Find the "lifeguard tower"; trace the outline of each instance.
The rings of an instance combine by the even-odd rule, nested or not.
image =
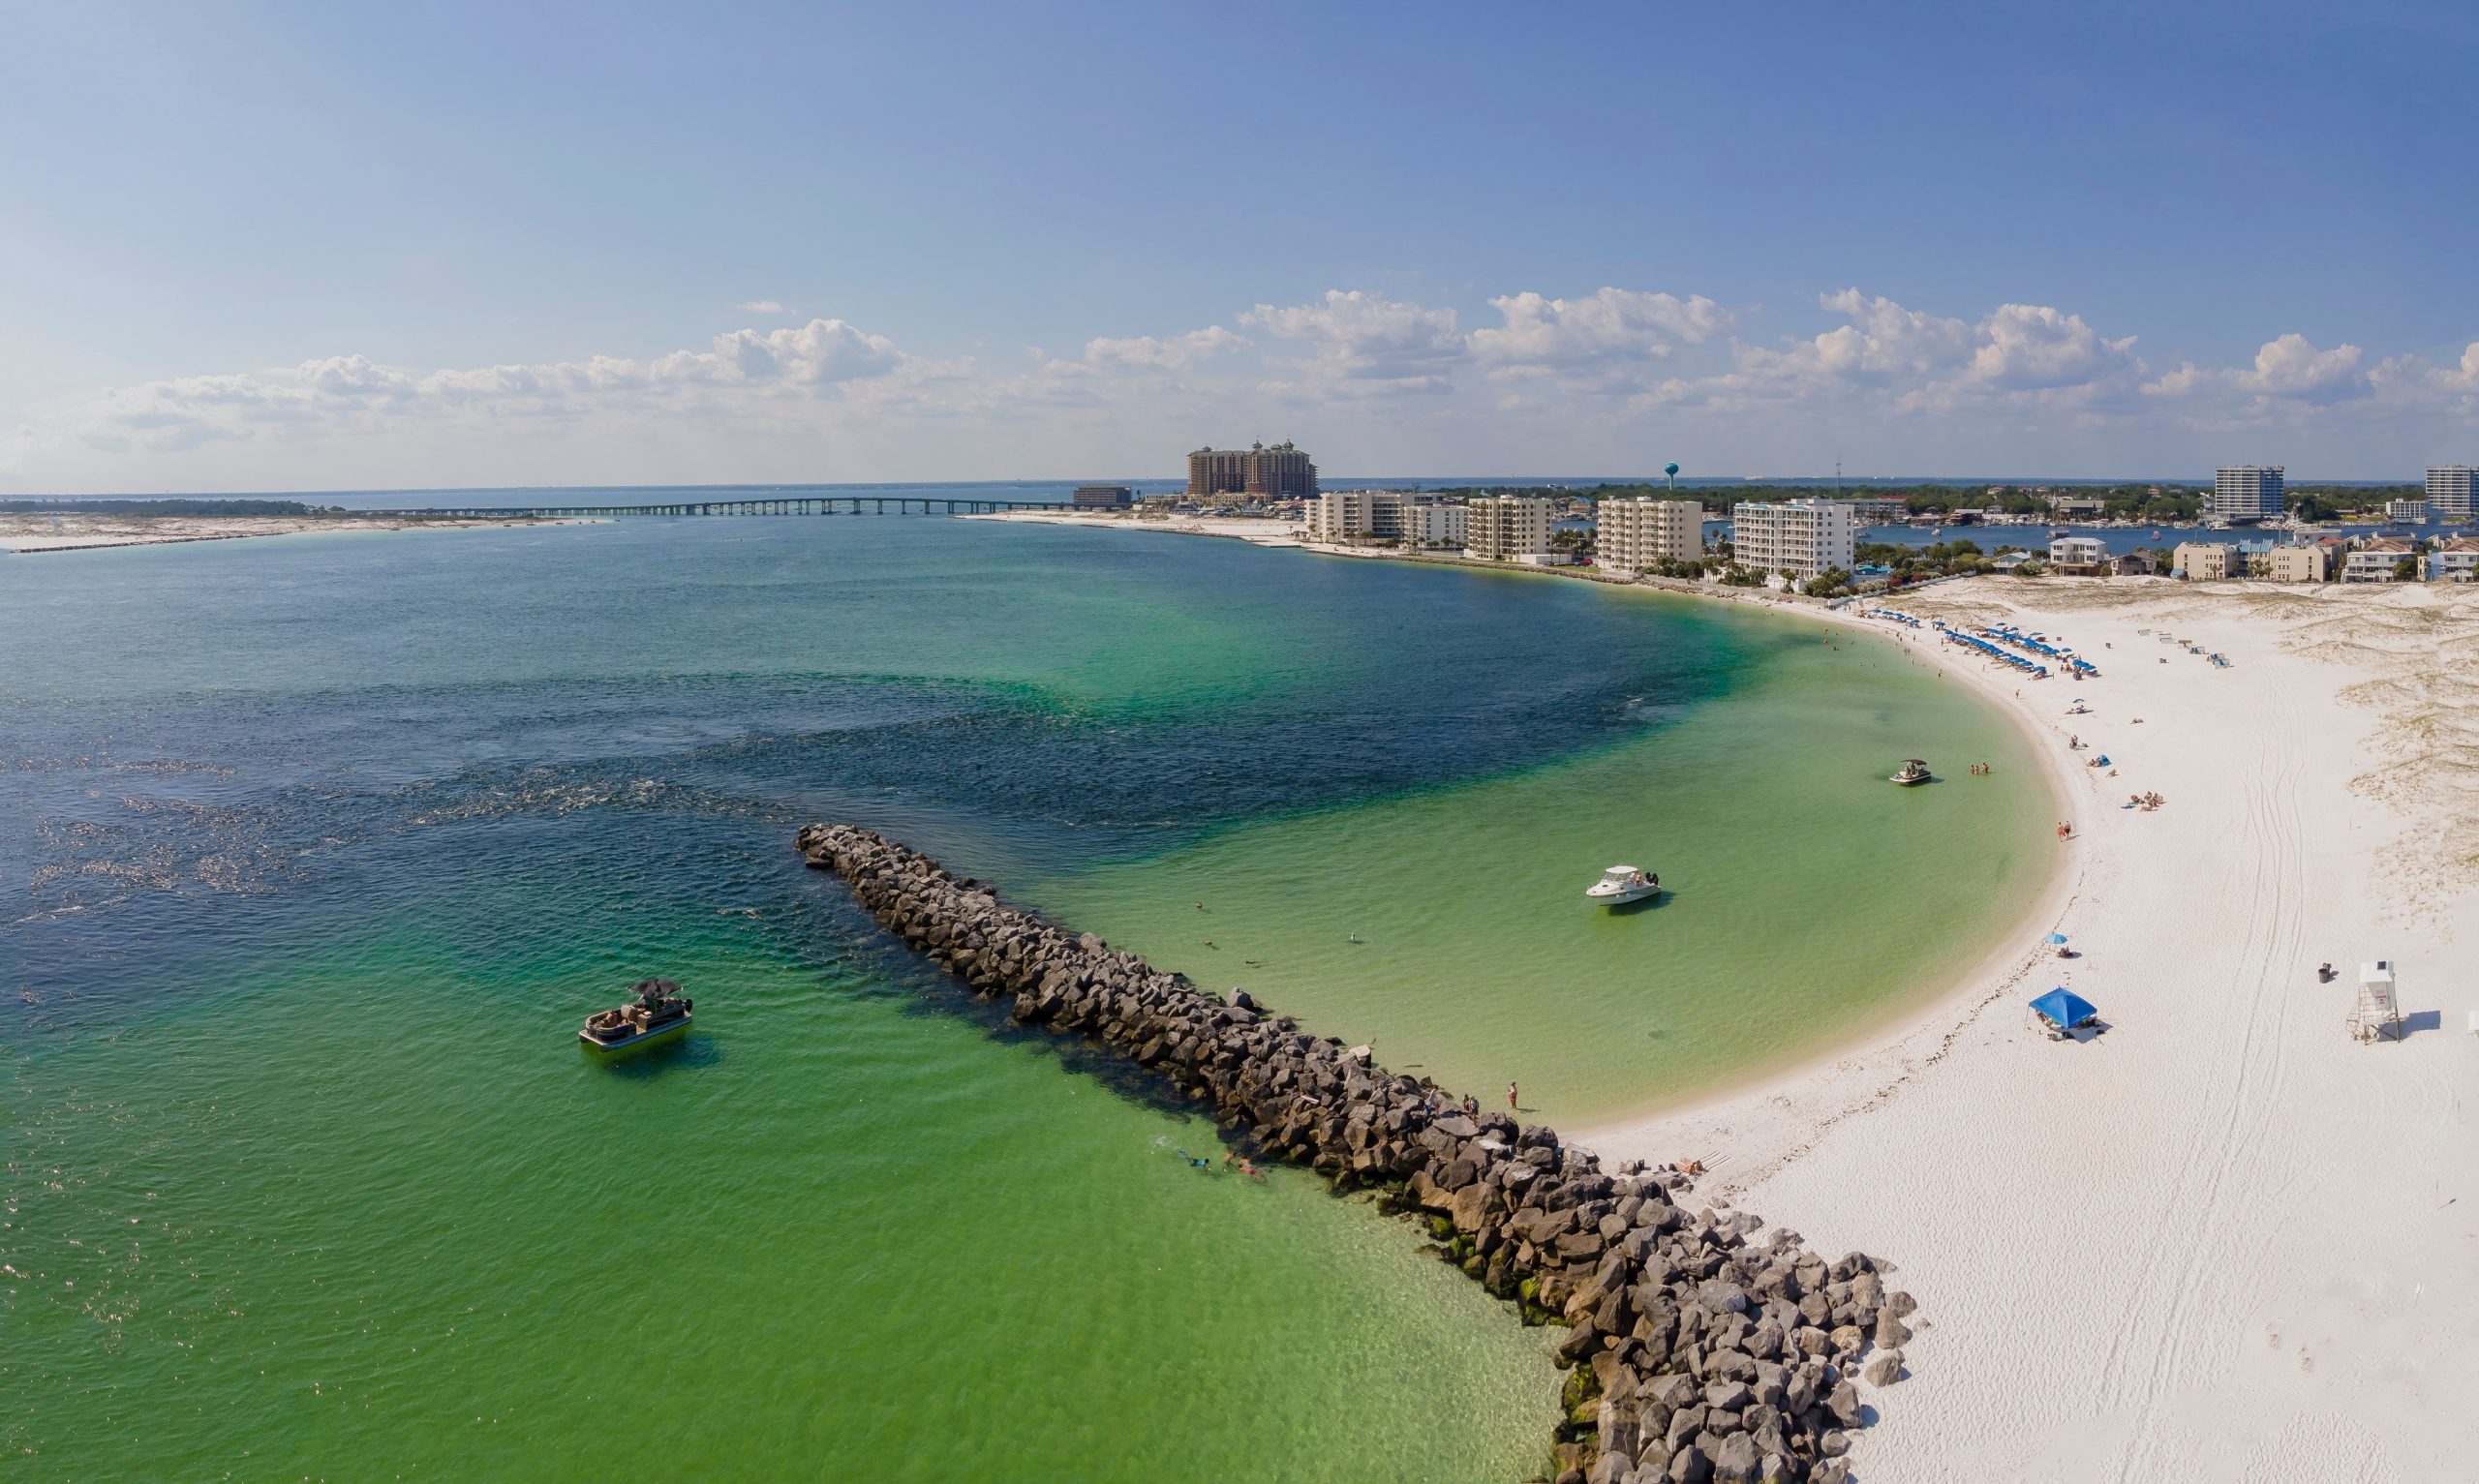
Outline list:
[[[2395,969],[2390,959],[2362,963],[2358,995],[2350,1015],[2349,1027],[2355,1039],[2365,1043],[2387,1035],[2398,1041],[2401,1035]]]

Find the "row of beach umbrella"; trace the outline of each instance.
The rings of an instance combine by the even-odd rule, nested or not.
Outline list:
[[[2049,672],[2045,667],[1977,636],[1953,627],[1939,620],[1936,626],[1942,634],[1970,646],[2036,677],[2045,678]]]

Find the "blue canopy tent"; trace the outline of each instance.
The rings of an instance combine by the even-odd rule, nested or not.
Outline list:
[[[2061,986],[2030,1002],[2033,1012],[2061,1032],[2068,1031],[2096,1017],[2096,1007]]]
[[[2067,936],[2060,932],[2053,932],[2047,935],[2046,941],[2053,945],[2062,945],[2067,942]]]

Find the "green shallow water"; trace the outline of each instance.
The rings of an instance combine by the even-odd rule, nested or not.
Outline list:
[[[1699,708],[1650,734],[1543,767],[1219,832],[1185,848],[1035,884],[1042,904],[1205,984],[1244,987],[1332,1034],[1374,1042],[1385,1060],[1497,1101],[1511,1081],[1541,1119],[1575,1129],[1680,1101],[1832,1048],[1937,994],[2023,915],[2046,882],[2053,853],[2036,764],[2014,728],[1886,641],[1822,633],[1816,621],[1753,618],[1765,658],[1738,675],[1729,705]],[[1611,910],[1580,896],[1605,865],[1624,862],[1662,875],[1662,897]],[[1940,782],[1895,788],[1885,776],[1915,748],[1937,755]],[[1685,601],[1610,593],[1608,600],[1669,608]]]
[[[1229,543],[942,521],[658,521],[549,530],[226,543],[16,560],[0,599],[0,1108],[9,1175],[0,1210],[0,1449],[10,1477],[1512,1480],[1542,1467],[1557,1393],[1546,1344],[1393,1224],[1286,1170],[1263,1185],[1188,1168],[1213,1138],[1108,1063],[1010,1032],[898,949],[788,847],[800,822],[857,818],[1217,987],[1234,984],[1484,1096],[1519,1076],[1530,1107],[1581,1122],[1704,1089],[1899,1012],[2037,891],[2046,820],[2003,727],[1881,644],[1827,644],[1813,623],[1556,581],[1320,560]],[[573,1027],[649,971],[683,979],[700,1001],[692,1038],[621,1069],[585,1063]],[[1576,893],[1618,858],[1660,868],[1675,897],[1623,918],[1591,911]],[[1912,751],[2001,770],[1907,794],[1879,780]]]
[[[12,1061],[6,1388],[18,1400],[0,1428],[16,1477],[480,1477],[1182,1478],[1245,1463],[1248,1477],[1330,1480],[1521,1477],[1542,1454],[1554,1382],[1541,1333],[1524,1331],[1458,1273],[1421,1256],[1415,1233],[1286,1170],[1266,1183],[1190,1172],[1172,1148],[1214,1149],[1209,1127],[1167,1118],[1029,1043],[996,1044],[967,1018],[918,1013],[858,970],[791,965],[680,924],[668,939],[684,979],[731,990],[684,1052],[604,1069],[542,1035],[580,1014],[599,974],[549,960],[519,980],[437,943],[390,938],[321,954],[260,983]],[[452,1035],[421,1036],[422,1004],[453,1015]]]

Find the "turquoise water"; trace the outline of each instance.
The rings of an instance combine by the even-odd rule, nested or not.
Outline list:
[[[1824,643],[1813,626],[1543,581],[1328,561],[1222,542],[941,521],[811,518],[304,538],[12,559],[0,573],[0,975],[10,1180],[0,1222],[0,1439],[16,1476],[1512,1479],[1541,1467],[1556,1398],[1545,1344],[1393,1224],[1283,1170],[1268,1184],[1195,1175],[1174,1151],[1212,1139],[1104,1063],[1010,1032],[886,943],[788,843],[808,818],[860,818],[1202,976],[1227,954],[1276,1002],[1479,1079],[1510,1064],[1564,1117],[1680,1095],[1889,1006],[2036,884],[2013,777],[1905,795],[1870,783],[1886,751],[2007,756],[1998,729],[1884,651]],[[571,1045],[574,1022],[654,971],[686,981],[700,1006],[690,1041],[620,1069],[588,1065]],[[1578,878],[1645,842],[1678,895],[1624,921],[1576,913]],[[1574,1044],[1645,1013],[1664,1033],[1626,1056]],[[1766,968],[1811,958],[1838,966],[1831,1006]],[[1890,914],[1896,925],[1854,955],[1848,933]]]

